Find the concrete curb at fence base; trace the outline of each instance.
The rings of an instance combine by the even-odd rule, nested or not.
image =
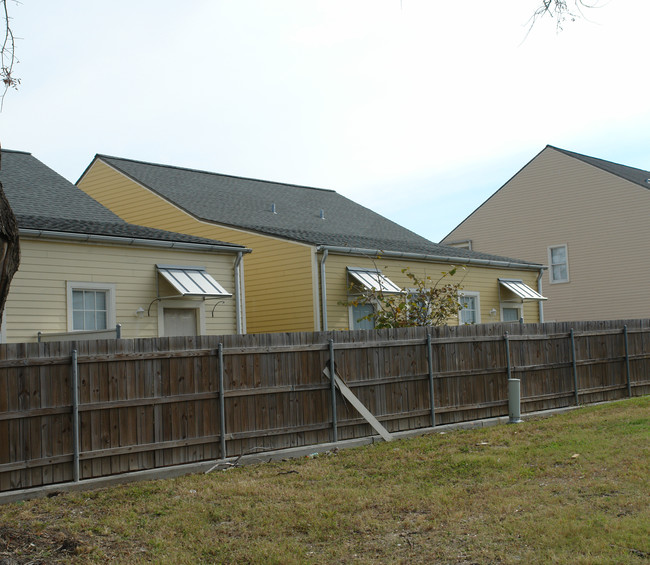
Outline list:
[[[337,449],[345,449],[369,445],[383,441],[380,435],[366,437],[314,445],[289,448],[234,457],[221,460],[180,465],[172,467],[132,472],[114,476],[80,480],[79,482],[63,483],[43,486],[32,489],[22,489],[0,494],[0,504],[9,503],[57,495],[62,493],[96,489],[140,481],[173,478],[186,475],[218,471],[240,466],[292,459],[323,453]],[[467,430],[494,426],[508,423],[509,416],[501,416],[492,418],[397,432],[391,432],[396,439],[404,439],[424,435],[459,430]],[[550,410],[530,413],[521,415],[524,421],[536,418],[544,418],[582,408],[584,406],[574,406]]]

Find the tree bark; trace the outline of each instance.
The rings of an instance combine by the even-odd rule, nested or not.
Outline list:
[[[0,185],[0,323],[4,314],[4,309],[11,282],[14,275],[18,268],[20,260],[20,252],[18,230],[17,222],[3,189],[1,182]],[[0,154],[0,170],[1,168],[1,152]]]

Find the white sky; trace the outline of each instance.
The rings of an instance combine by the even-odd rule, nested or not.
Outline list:
[[[23,81],[18,91],[8,92],[0,118],[0,140],[4,148],[28,151],[74,183],[97,153],[256,178],[333,189],[432,240],[437,242],[548,144],[640,168],[650,169],[650,119],[648,59],[648,0],[604,0],[582,20],[567,24],[559,35],[552,20],[539,22],[527,36],[530,17],[541,0],[465,0],[461,3],[426,0],[138,0],[24,0],[8,3],[20,61],[14,73]]]

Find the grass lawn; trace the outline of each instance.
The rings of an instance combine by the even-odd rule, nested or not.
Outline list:
[[[244,467],[202,475],[139,483],[0,506],[0,564],[41,563],[307,563],[412,563],[489,564],[493,563],[650,564],[650,396],[582,409],[550,418],[469,431],[457,431],[324,454],[317,457]]]

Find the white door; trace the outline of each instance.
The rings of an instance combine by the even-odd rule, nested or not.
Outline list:
[[[193,308],[164,308],[164,336],[192,336],[197,335],[197,310]]]

